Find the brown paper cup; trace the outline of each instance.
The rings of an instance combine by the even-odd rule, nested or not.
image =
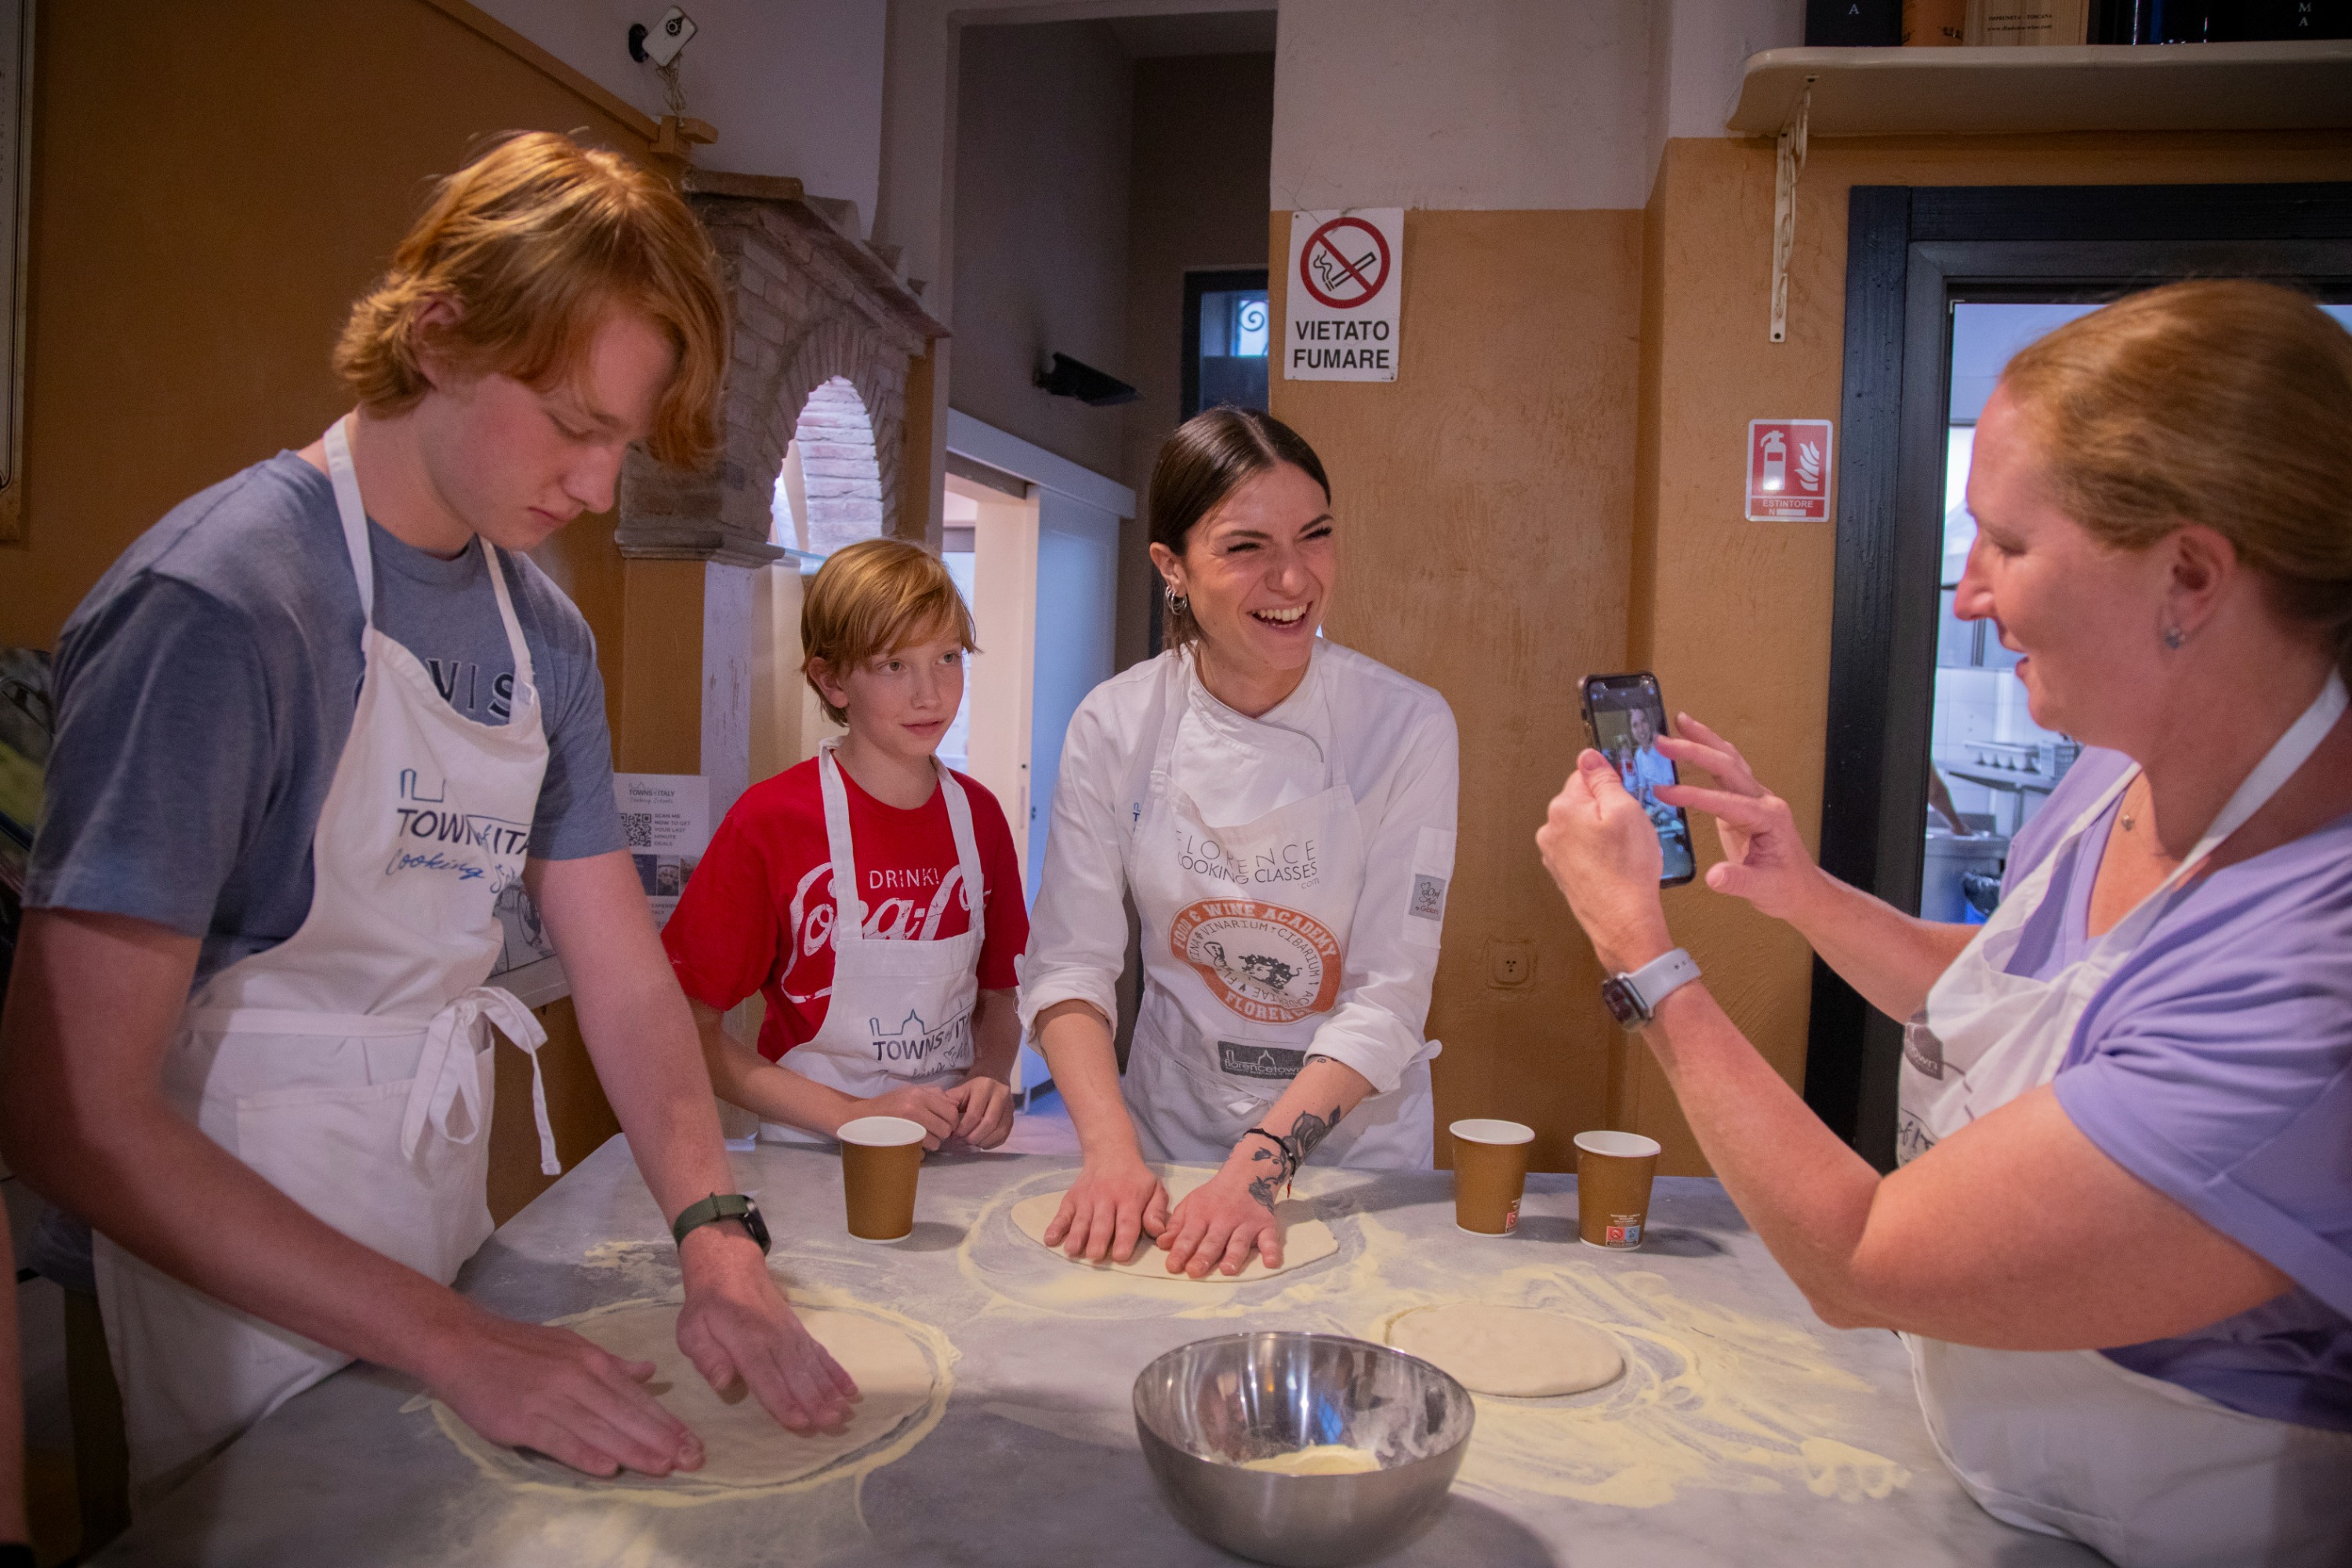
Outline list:
[[[1654,1176],[1661,1145],[1646,1136],[1621,1131],[1601,1131],[1580,1133],[1573,1140],[1576,1147],[1580,1239],[1587,1244],[1612,1249],[1639,1248],[1646,1226]]]
[[[1513,1121],[1486,1119],[1468,1119],[1451,1122],[1448,1131],[1452,1135],[1457,1227],[1469,1233],[1492,1236],[1507,1235],[1516,1229],[1534,1134],[1532,1128]]]
[[[924,1152],[925,1128],[909,1119],[874,1115],[847,1121],[836,1132],[842,1147],[848,1232],[856,1238],[878,1242],[898,1241],[911,1234],[919,1170]]]

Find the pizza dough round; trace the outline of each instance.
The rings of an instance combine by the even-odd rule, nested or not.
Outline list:
[[[1285,1199],[1276,1204],[1275,1212],[1283,1227],[1283,1263],[1279,1268],[1267,1269],[1261,1256],[1254,1249],[1241,1273],[1229,1276],[1214,1266],[1201,1283],[1244,1283],[1287,1272],[1336,1255],[1339,1242],[1327,1225],[1315,1217],[1312,1205],[1301,1199]],[[1127,1262],[1084,1263],[1068,1259],[1059,1247],[1050,1249],[1068,1261],[1100,1271],[1177,1282],[1193,1282],[1188,1274],[1167,1272],[1168,1255],[1145,1237]],[[1024,1199],[1014,1205],[1010,1215],[1016,1228],[1040,1245],[1065,1196],[1066,1189]],[[1171,1206],[1212,1178],[1215,1173],[1198,1169],[1167,1171],[1163,1177]]]
[[[759,1490],[803,1479],[889,1436],[906,1417],[929,1402],[935,1376],[930,1359],[916,1338],[894,1324],[857,1312],[802,1308],[799,1319],[857,1384],[860,1394],[845,1426],[833,1433],[795,1433],[775,1423],[740,1379],[726,1394],[714,1391],[677,1346],[677,1304],[669,1302],[604,1312],[569,1324],[573,1330],[622,1359],[656,1363],[649,1390],[703,1441],[707,1458],[700,1470],[677,1472],[667,1480],[706,1488]],[[582,1485],[600,1484],[583,1474]]]
[[[1386,1336],[1389,1345],[1437,1365],[1474,1393],[1517,1397],[1543,1397],[1584,1392],[1614,1380],[1623,1371],[1623,1356],[1613,1339],[1580,1321],[1557,1313],[1475,1303],[1460,1302],[1409,1310],[1390,1322]]]

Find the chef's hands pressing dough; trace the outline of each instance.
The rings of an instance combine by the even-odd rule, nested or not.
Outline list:
[[[1073,1260],[1129,1262],[1141,1239],[1159,1237],[1170,1223],[1169,1199],[1164,1185],[1134,1149],[1131,1137],[1123,1156],[1087,1159],[1044,1236],[1045,1246],[1062,1248]]]

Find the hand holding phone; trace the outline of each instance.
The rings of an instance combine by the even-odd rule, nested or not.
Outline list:
[[[1656,799],[1655,788],[1679,783],[1675,764],[1655,745],[1667,731],[1661,691],[1655,677],[1646,671],[1586,678],[1581,684],[1581,713],[1595,749],[1610,761],[1628,792],[1635,796],[1657,830],[1663,856],[1661,887],[1688,884],[1696,875],[1696,861],[1687,817],[1681,809]]]

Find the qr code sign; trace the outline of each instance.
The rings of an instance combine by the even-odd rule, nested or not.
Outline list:
[[[635,849],[650,849],[653,846],[653,814],[649,812],[631,813],[621,813],[628,847]]]

